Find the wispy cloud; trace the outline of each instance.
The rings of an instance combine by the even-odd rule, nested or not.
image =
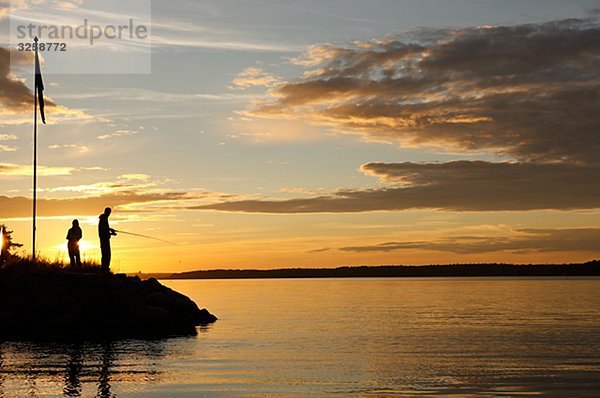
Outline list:
[[[113,194],[119,192],[125,192],[142,190],[151,188],[155,188],[161,185],[164,181],[156,180],[151,180],[149,176],[141,174],[126,174],[118,177],[113,181],[107,181],[90,184],[86,184],[63,186],[45,189],[46,192],[54,193],[59,192],[64,192],[79,193],[88,196],[95,196],[109,194]]]
[[[109,206],[118,209],[127,210],[128,206],[155,203],[185,200],[187,194],[178,192],[160,193],[148,193],[132,191],[127,191],[116,193],[90,197],[55,199],[48,199],[44,198],[38,200],[38,211],[40,216],[96,215],[100,213],[105,207]],[[23,197],[12,197],[0,196],[0,217],[4,219],[11,219],[30,216],[31,208],[31,199]]]
[[[74,174],[75,172],[84,171],[108,171],[108,169],[101,167],[78,167],[80,168],[61,166],[47,166],[39,165],[37,171],[39,176],[65,176]],[[5,176],[32,176],[32,165],[27,165],[4,163],[0,163],[0,177]]]
[[[279,189],[279,193],[294,194],[311,195],[315,195],[332,194],[331,190],[328,190],[324,188],[314,189],[310,189],[299,187],[295,187],[291,188],[283,188]]]
[[[569,229],[521,229],[508,236],[459,236],[427,241],[397,241],[387,242],[371,245],[342,247],[338,250],[358,253],[381,252],[388,252],[408,250],[423,250],[438,251],[462,254],[502,252],[509,252],[515,254],[530,254],[534,252],[579,252],[600,253],[600,249],[597,243],[600,239],[600,228],[573,228]]]
[[[75,216],[94,216],[107,206],[114,208],[117,212],[123,215],[146,214],[161,217],[167,217],[171,213],[184,211],[191,205],[198,203],[204,203],[216,200],[229,198],[232,196],[217,192],[197,189],[183,190],[178,191],[168,188],[161,187],[165,181],[159,181],[141,178],[141,175],[123,175],[113,182],[101,182],[90,184],[57,187],[44,189],[44,197],[38,200],[38,209],[40,217]],[[18,219],[30,216],[32,199],[20,196],[0,196],[0,219]],[[73,195],[65,197],[64,193]]]
[[[60,94],[59,98],[65,100],[107,99],[112,101],[127,102],[133,101],[138,102],[160,103],[161,104],[170,103],[179,104],[184,101],[230,102],[245,102],[256,97],[256,94],[234,93],[219,93],[215,94],[207,93],[178,93],[137,88],[113,88],[93,87],[84,92]]]
[[[306,251],[307,254],[317,254],[325,252],[332,250],[331,248],[317,248],[319,249],[314,249]]]
[[[0,163],[0,176],[32,176],[32,165],[20,165],[14,164]],[[43,176],[63,176],[72,174],[76,169],[72,167],[58,167],[38,166],[38,175]]]
[[[78,154],[83,154],[89,152],[89,148],[87,146],[74,144],[66,144],[62,145],[56,144],[52,144],[54,145],[49,145],[48,148],[52,150],[62,150],[70,152],[74,152]]]
[[[17,136],[16,135],[8,134],[0,134],[0,141],[4,141],[15,140],[17,139]]]
[[[111,138],[127,136],[135,135],[139,133],[138,131],[130,130],[118,130],[113,133],[108,134],[104,134],[97,136],[97,139],[102,140],[106,140]]]
[[[159,49],[163,47],[173,48],[178,47],[198,48],[220,50],[274,52],[292,52],[301,51],[302,47],[279,41],[267,41],[249,38],[247,32],[210,25],[198,23],[192,23],[179,19],[153,18],[152,25],[152,44]]]
[[[275,83],[280,80],[272,74],[260,68],[254,67],[248,67],[243,71],[236,76],[232,83],[235,88],[244,89],[252,87],[270,87]]]
[[[78,8],[83,4],[84,0],[54,0],[53,5],[57,8],[62,9],[66,9],[70,10],[73,9]]]

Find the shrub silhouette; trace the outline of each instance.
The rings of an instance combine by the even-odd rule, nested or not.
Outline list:
[[[16,248],[24,246],[18,243],[14,243],[12,239],[12,235],[13,231],[9,230],[5,224],[0,224],[0,266],[6,264],[12,257],[11,253],[11,249]]]

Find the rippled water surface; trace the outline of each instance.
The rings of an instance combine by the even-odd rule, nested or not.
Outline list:
[[[197,337],[149,341],[120,341],[100,343],[64,344],[0,343],[0,397],[50,396],[149,397],[245,396],[465,396],[600,396],[600,279],[480,279],[328,279],[165,281],[167,285],[189,296],[221,318],[218,322],[200,330]]]

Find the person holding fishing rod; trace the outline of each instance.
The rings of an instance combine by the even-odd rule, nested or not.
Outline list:
[[[122,231],[113,229],[109,227],[108,219],[112,211],[108,206],[104,211],[104,213],[99,216],[98,234],[99,234],[102,259],[101,258],[102,269],[106,272],[110,272],[111,252],[110,239],[118,233],[154,240],[177,246],[176,243],[166,240],[145,235]]]
[[[107,273],[110,272],[111,252],[110,240],[112,236],[116,236],[117,232],[109,226],[108,219],[112,211],[110,207],[105,208],[104,213],[99,216],[98,232],[100,241],[101,255],[102,256],[101,260],[102,270]]]

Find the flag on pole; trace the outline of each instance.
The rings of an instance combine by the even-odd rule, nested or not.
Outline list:
[[[35,58],[35,89],[38,95],[37,96],[39,104],[41,118],[43,123],[46,124],[45,118],[44,103],[44,99],[43,95],[44,87],[39,58],[37,45],[36,41]]]

